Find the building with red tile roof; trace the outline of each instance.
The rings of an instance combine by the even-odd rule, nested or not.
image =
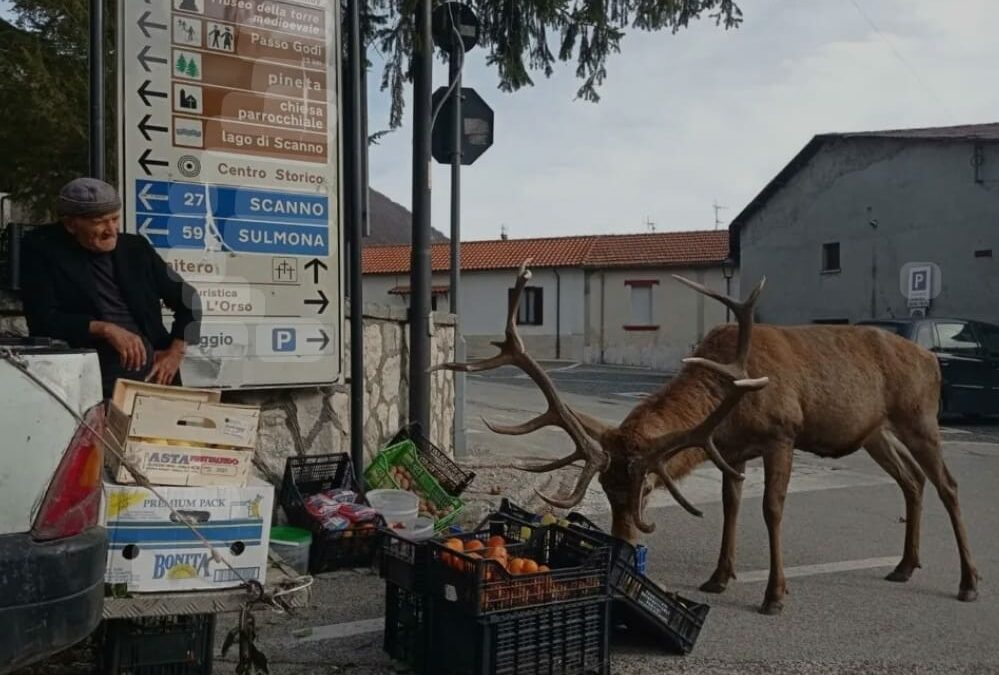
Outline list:
[[[535,357],[672,368],[713,325],[725,320],[725,309],[682,286],[671,276],[675,273],[699,280],[720,291],[731,290],[731,276],[725,279],[729,246],[727,231],[685,231],[654,233],[487,240],[461,243],[462,285],[460,320],[471,356],[489,354],[491,341],[501,338],[510,294],[519,266],[529,259],[533,276],[520,306],[520,333]],[[364,251],[365,301],[400,306],[408,305],[410,290],[410,246],[366,246]],[[449,305],[450,248],[446,243],[432,245],[431,256],[433,274],[432,307],[446,312]]]

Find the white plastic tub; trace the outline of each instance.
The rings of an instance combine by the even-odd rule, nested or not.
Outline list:
[[[435,523],[434,519],[424,516],[418,516],[412,525],[405,528],[397,528],[393,529],[394,533],[411,541],[423,541],[431,538],[434,534],[434,527]]]
[[[419,497],[411,492],[395,489],[376,489],[366,493],[366,497],[369,503],[385,520],[388,527],[395,529],[398,523],[407,529],[411,529],[417,520],[419,505]]]

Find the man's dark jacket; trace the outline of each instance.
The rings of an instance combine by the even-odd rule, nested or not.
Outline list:
[[[30,334],[65,340],[72,347],[93,347],[98,344],[89,331],[89,322],[103,319],[98,315],[96,284],[91,271],[90,253],[80,246],[60,223],[33,229],[22,240],[22,296]],[[144,237],[121,233],[112,254],[118,287],[142,335],[147,338],[155,350],[165,350],[175,338],[194,344],[200,341],[201,303],[196,291],[172,271]],[[168,333],[163,322],[161,302],[174,312],[175,321]]]

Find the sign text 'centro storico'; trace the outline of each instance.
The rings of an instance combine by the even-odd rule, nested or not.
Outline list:
[[[337,98],[339,69],[339,3],[332,0],[149,0],[119,2],[119,103],[121,184],[125,197],[126,228],[147,238],[172,268],[198,289],[204,311],[201,343],[190,350],[182,374],[186,385],[227,387],[294,386],[337,382],[342,372],[342,326],[339,175],[340,129]]]

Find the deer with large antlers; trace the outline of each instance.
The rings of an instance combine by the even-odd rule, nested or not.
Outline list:
[[[701,513],[683,496],[675,482],[710,459],[723,473],[722,501],[724,517],[721,550],[716,569],[700,590],[719,594],[735,576],[735,533],[745,463],[758,457],[763,459],[764,479],[763,514],[770,538],[770,576],[760,611],[765,614],[781,613],[786,587],[782,561],[781,522],[795,448],[828,458],[841,458],[862,448],[900,485],[906,504],[906,529],[902,558],[887,580],[905,582],[919,566],[920,515],[924,482],[928,476],[949,514],[960,554],[961,575],[958,598],[963,601],[976,600],[978,575],[971,555],[957,497],[957,485],[942,459],[937,415],[941,376],[935,356],[913,343],[877,328],[853,326],[754,326],[754,309],[764,284],[762,280],[742,303],[678,276],[680,282],[729,306],[738,321],[711,330],[682,369],[665,387],[635,407],[617,428],[574,410],[561,401],[549,376],[527,352],[515,326],[519,303],[530,274],[526,263],[521,267],[507,317],[505,341],[493,343],[501,350],[496,356],[474,363],[448,363],[436,368],[473,373],[508,365],[517,366],[535,381],[547,400],[547,412],[519,426],[486,425],[497,434],[522,435],[551,425],[563,428],[573,440],[576,450],[564,459],[522,469],[544,473],[584,461],[576,487],[568,497],[540,496],[555,507],[570,509],[581,502],[593,478],[597,475],[610,504],[614,535],[635,543],[639,532],[655,531],[644,515],[647,498],[655,487],[664,487],[685,510],[700,517]]]

